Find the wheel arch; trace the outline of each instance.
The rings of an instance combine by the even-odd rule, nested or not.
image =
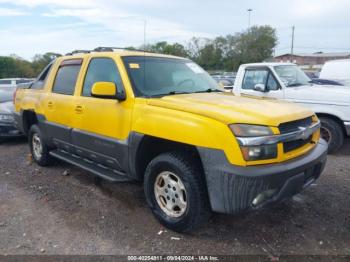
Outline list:
[[[34,124],[38,124],[38,119],[36,114],[35,111],[31,110],[24,110],[22,113],[22,130],[24,135],[27,136],[28,136],[29,131],[32,125]]]
[[[340,126],[342,130],[344,137],[348,136],[347,135],[345,126],[343,121],[338,117],[332,114],[324,113],[316,113],[318,118],[328,118],[338,123]]]
[[[178,142],[155,137],[147,135],[142,135],[138,134],[137,137],[132,144],[133,148],[130,153],[130,160],[129,164],[130,166],[131,172],[135,177],[138,181],[143,181],[146,168],[151,161],[157,156],[161,154],[166,152],[177,151],[184,151],[191,154],[199,163],[202,173],[202,178],[205,179],[204,171],[202,161],[199,153],[196,146],[191,145]]]

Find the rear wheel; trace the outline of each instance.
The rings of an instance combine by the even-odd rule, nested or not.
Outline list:
[[[145,173],[144,186],[147,202],[156,218],[165,226],[177,232],[188,232],[193,230],[208,220],[211,212],[205,182],[201,173],[202,172],[197,161],[193,160],[193,156],[180,152],[171,152],[162,154],[153,159],[148,166]]]
[[[49,154],[49,152],[48,148],[43,139],[42,134],[38,126],[36,125],[32,125],[29,132],[29,144],[33,160],[38,164],[41,166],[46,166],[52,163],[52,158]]]
[[[320,117],[321,123],[321,134],[322,138],[326,140],[328,144],[329,147],[328,152],[332,154],[336,152],[340,149],[343,144],[344,140],[344,134],[342,128],[337,122],[332,119],[324,117]]]

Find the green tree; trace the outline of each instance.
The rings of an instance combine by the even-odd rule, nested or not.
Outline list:
[[[1,56],[0,59],[0,78],[4,78],[15,77],[16,75],[16,70],[15,59],[11,57]]]
[[[165,41],[161,41],[163,42],[158,42],[152,45],[148,45],[142,48],[143,49],[147,51],[163,54],[173,55],[178,56],[184,57],[188,57],[188,54],[186,49],[183,45],[178,43],[170,44]]]
[[[34,71],[35,74],[37,75],[52,61],[57,58],[61,56],[61,54],[50,52],[49,52],[42,55],[40,54],[35,55],[32,62],[32,67]]]
[[[229,71],[236,70],[242,63],[261,62],[272,56],[273,50],[277,43],[276,30],[269,26],[255,26],[244,32],[233,35],[221,36],[212,40],[204,38],[192,38],[187,47],[187,51],[190,57],[204,68],[208,70],[222,70]]]
[[[233,69],[238,69],[239,65],[244,63],[261,62],[267,59],[272,57],[274,49],[278,42],[275,29],[269,26],[253,26],[248,31],[241,33],[235,35],[233,43],[234,44],[233,49],[232,57],[230,57],[233,61],[232,65]]]
[[[17,56],[13,55],[9,56],[11,57],[0,57],[0,78],[5,78],[26,77],[30,77],[28,78],[34,77],[34,71],[31,66],[31,63]]]

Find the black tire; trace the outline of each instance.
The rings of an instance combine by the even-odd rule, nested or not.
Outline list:
[[[183,233],[192,231],[197,228],[202,224],[208,221],[211,213],[206,185],[199,162],[190,154],[176,151],[176,152],[163,153],[152,160],[146,169],[144,181],[144,188],[147,201],[148,204],[156,218],[160,221],[161,224],[174,231]],[[158,175],[165,171],[171,172],[181,179],[186,191],[186,198],[187,206],[183,214],[179,217],[173,217],[166,214],[161,208],[156,199],[154,188]]]
[[[36,125],[32,125],[29,131],[28,140],[31,153],[33,159],[38,165],[43,166],[47,166],[51,164],[52,164],[53,159],[52,158],[49,154],[49,149],[47,145],[45,143],[43,139],[42,134],[39,127]],[[41,152],[42,151],[40,156],[34,152],[34,146],[33,137],[36,136],[40,141],[42,148]]]
[[[329,148],[328,149],[328,153],[332,154],[337,152],[342,146],[344,142],[344,135],[343,130],[339,123],[332,119],[326,117],[322,117],[320,118],[321,122],[321,132],[322,138],[324,138],[328,143]]]

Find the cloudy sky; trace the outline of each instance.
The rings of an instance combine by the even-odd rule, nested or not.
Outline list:
[[[89,49],[99,46],[138,46],[144,43],[144,25],[146,20],[146,43],[153,43],[157,41],[179,42],[184,44],[192,37],[214,37],[220,35],[232,34],[248,29],[248,8],[252,8],[251,25],[270,25],[276,28],[279,36],[279,44],[276,50],[276,54],[289,52],[291,43],[291,27],[295,24],[295,42],[296,52],[314,52],[318,51],[339,52],[350,51],[350,20],[349,15],[350,1],[346,0],[232,0],[220,0],[216,1],[202,0],[179,0],[173,1],[154,0],[0,0],[0,55],[16,54],[30,60],[35,54],[51,51],[63,53],[77,49]]]

